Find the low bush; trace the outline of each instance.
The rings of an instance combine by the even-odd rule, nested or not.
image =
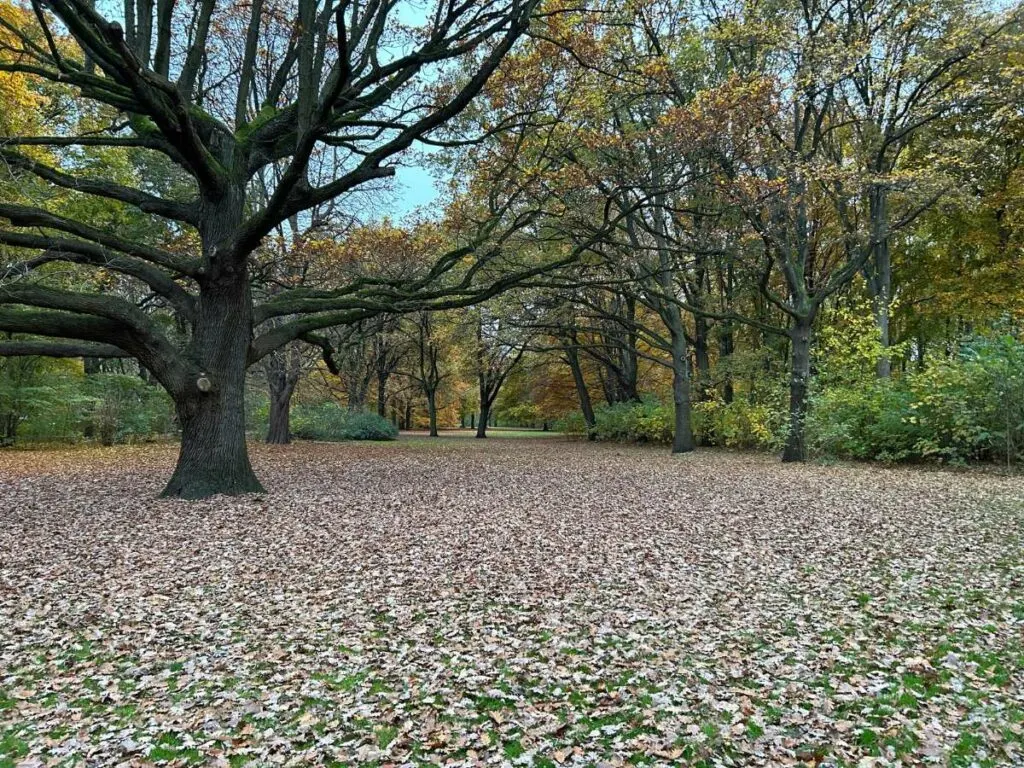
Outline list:
[[[554,422],[554,430],[570,437],[582,438],[587,436],[587,427],[583,416],[580,411],[573,411],[564,415],[559,419]]]
[[[958,356],[931,365],[923,371],[883,380],[873,379],[824,389],[813,396],[808,421],[808,439],[814,453],[835,457],[886,461],[935,460],[956,464],[980,460],[1014,463],[1024,458],[1024,346],[1011,335],[995,339],[978,339],[964,345]]]
[[[106,445],[152,440],[174,432],[173,403],[162,388],[149,384],[137,376],[106,373],[84,375],[70,369],[54,368],[37,380],[19,384],[17,389],[0,387],[0,412],[6,412],[5,421],[9,421],[4,437],[7,442],[56,442],[73,443],[82,440],[95,440]]]
[[[775,450],[780,448],[785,435],[786,423],[786,412],[779,404],[753,403],[744,398],[738,398],[729,403],[717,399],[695,403],[693,407],[693,424],[695,436],[700,444],[738,449],[752,449]]]
[[[694,434],[701,444],[747,449],[752,448],[774,449],[780,446],[784,434],[785,412],[765,404],[751,404],[743,399],[727,404],[718,400],[693,404],[692,414]],[[599,406],[595,411],[595,436],[597,440],[608,441],[666,444],[671,443],[674,435],[674,406],[663,404],[651,397],[642,401]],[[557,430],[573,436],[585,436],[587,431],[582,415],[577,411],[566,416],[555,425]]]
[[[530,428],[535,427],[544,422],[544,419],[540,409],[536,404],[530,403],[522,403],[503,409],[497,414],[501,420],[502,425],[507,426]]]
[[[291,422],[292,434],[296,437],[302,439],[325,441],[363,440],[390,440],[397,437],[399,431],[391,422],[375,413],[363,411],[350,411],[335,403],[327,403],[316,405],[297,405],[291,409]]]
[[[673,431],[673,412],[671,406],[666,407],[651,397],[639,402],[619,403],[601,406],[595,409],[596,426],[594,432],[598,440],[646,443],[660,443],[671,442]]]
[[[85,414],[84,435],[107,445],[144,441],[169,433],[174,429],[172,401],[162,388],[148,384],[136,376],[113,374],[93,374],[85,378],[84,393],[91,403]]]
[[[920,425],[910,419],[913,394],[904,388],[896,387],[888,380],[870,380],[856,387],[834,387],[812,396],[807,423],[807,434],[810,451],[814,454],[831,457],[891,461],[900,461],[916,457],[915,446],[923,432]]]

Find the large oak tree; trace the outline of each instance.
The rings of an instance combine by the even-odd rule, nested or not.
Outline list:
[[[16,135],[0,138],[0,172],[41,192],[29,202],[0,202],[0,245],[18,257],[0,274],[0,331],[53,339],[52,346],[36,338],[0,345],[0,354],[131,355],[148,369],[173,397],[183,433],[179,463],[163,494],[188,498],[261,490],[248,458],[244,434],[243,391],[246,368],[294,340],[318,343],[315,331],[384,311],[468,303],[512,283],[483,264],[497,252],[492,243],[477,257],[482,239],[465,239],[416,279],[397,284],[370,278],[337,288],[281,290],[258,304],[251,296],[251,255],[277,226],[361,185],[393,175],[396,156],[464,110],[528,26],[538,0],[446,0],[414,5],[392,0],[254,0],[250,5],[220,1],[130,0],[113,16],[89,0],[36,0],[31,28],[25,15],[2,17],[6,43],[0,51],[0,73],[14,73],[70,91],[78,111],[92,115],[90,130],[56,130],[53,135]],[[195,248],[167,249],[163,238],[136,238],[105,229],[50,202],[70,198],[99,198],[129,210]],[[130,151],[181,178],[175,185],[117,183],[76,160],[84,147]],[[90,283],[80,290],[50,279],[54,262],[116,274],[143,287],[149,296],[144,305]]]

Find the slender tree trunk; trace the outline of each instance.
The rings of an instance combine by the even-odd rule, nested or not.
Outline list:
[[[891,290],[891,272],[887,280],[888,284],[881,295],[875,298],[875,318],[883,353],[878,359],[876,365],[876,373],[879,378],[889,378],[891,374],[891,357],[888,352],[891,346],[890,321],[891,302],[889,298],[889,290]]]
[[[268,432],[264,441],[269,444],[287,444],[291,442],[290,423],[290,401],[298,380],[299,372],[289,355],[290,350],[282,349],[268,356],[265,368],[268,388],[269,410]]]
[[[353,378],[347,392],[348,398],[347,408],[351,411],[362,411],[365,406],[366,390],[360,386],[358,381]]]
[[[888,220],[888,191],[879,185],[870,191],[869,208],[873,245],[867,270],[868,274],[867,282],[872,295],[873,311],[880,342],[883,352],[876,364],[876,373],[879,378],[888,378],[891,374],[891,359],[888,353],[891,343],[890,325],[892,302],[892,271],[889,241],[887,236]]]
[[[581,367],[578,351],[575,346],[575,339],[573,339],[570,346],[566,351],[567,360],[571,370],[585,423],[589,440],[596,439],[595,429],[596,425],[596,417],[586,382]]]
[[[710,398],[710,380],[709,331],[707,319],[699,314],[694,317],[695,326],[694,343],[694,354],[696,366],[697,400],[704,401]]]
[[[731,356],[734,351],[734,333],[731,323],[727,322],[722,325],[719,334],[719,367],[724,369],[723,374],[723,399],[725,403],[732,403],[734,398],[734,386],[731,368]]]
[[[621,396],[616,384],[618,380],[611,366],[605,366],[606,370],[606,374],[602,379],[602,385],[606,401],[609,406],[614,405],[621,400]]]
[[[782,458],[783,462],[804,462],[807,457],[805,429],[808,390],[810,375],[810,355],[812,318],[800,318],[790,331],[791,351],[789,425],[787,437]]]
[[[477,422],[477,427],[475,437],[481,439],[486,438],[487,436],[486,432],[490,415],[490,405],[482,402],[481,404],[479,418]]]
[[[20,419],[19,414],[13,411],[10,411],[0,416],[0,445],[9,446],[16,444],[17,432]]]
[[[429,437],[438,437],[436,399],[436,391],[430,389],[426,394],[429,424]]]
[[[386,411],[387,393],[386,389],[389,376],[386,372],[378,371],[377,378],[376,401],[376,411],[379,416],[384,417]]]
[[[673,396],[674,418],[672,454],[694,451],[695,446],[691,418],[691,403],[689,353],[685,327],[680,306],[668,299],[660,299],[657,311],[669,332],[671,361],[673,377]],[[667,297],[675,295],[676,289],[672,256],[665,235],[667,229],[665,208],[659,203],[655,209],[657,216],[654,236],[658,246],[659,271],[657,277],[658,286],[663,295]]]
[[[286,383],[280,388],[271,387],[269,395],[270,406],[268,430],[266,440],[267,444],[287,444],[291,442],[290,423],[290,400],[295,388]]]
[[[640,401],[639,387],[638,383],[639,367],[638,363],[639,359],[637,350],[638,336],[632,325],[636,319],[636,300],[631,296],[626,296],[626,317],[630,324],[626,334],[626,344],[623,350],[621,371],[622,371],[620,386],[622,393],[623,400],[627,402],[636,402]]]
[[[735,332],[732,320],[726,320],[719,326],[719,365],[723,370],[723,401],[728,404],[734,401],[734,386],[732,356],[735,350]],[[731,312],[733,308],[734,278],[734,265],[729,259],[721,279],[721,288],[726,311]]]
[[[680,318],[677,323],[671,323],[670,328],[673,381],[674,431],[672,453],[683,453],[692,451],[695,447],[691,421],[690,383],[688,349]],[[670,308],[671,312],[678,314],[678,309]]]

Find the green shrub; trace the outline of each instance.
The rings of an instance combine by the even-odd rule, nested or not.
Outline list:
[[[58,426],[58,417],[68,413],[67,403],[76,402],[78,385],[74,378],[74,373],[66,361],[52,361],[38,357],[0,358],[0,444],[13,444],[19,439],[32,439],[31,433],[43,425]],[[59,430],[61,437],[66,432],[74,434],[74,426]],[[77,423],[79,407],[72,420]]]
[[[595,438],[604,441],[650,443],[667,443],[672,441],[674,425],[672,407],[663,405],[653,398],[647,398],[640,402],[617,403],[613,405],[602,405],[595,408]],[[586,436],[587,430],[582,414],[576,411],[564,416],[554,424],[555,429],[568,435],[580,437]]]
[[[923,433],[921,426],[912,420],[914,395],[904,387],[894,385],[891,381],[873,379],[858,387],[834,387],[812,396],[806,425],[808,444],[812,453],[832,457],[887,461],[898,461],[917,457],[916,446]]]
[[[559,419],[554,422],[554,430],[571,437],[586,437],[587,433],[587,426],[584,417],[580,411],[573,411],[564,415]]]
[[[808,440],[814,452],[832,457],[892,461],[932,459],[957,464],[980,460],[1019,461],[1024,455],[1024,345],[1010,335],[992,339],[977,339],[965,344],[957,357],[932,364],[925,370],[889,380],[868,379],[857,383],[827,387],[813,396],[808,421]]]
[[[357,412],[351,412],[348,420],[345,439],[354,440],[392,440],[398,436],[398,430],[393,423],[373,412],[361,411]]]
[[[629,441],[634,440],[632,426],[635,417],[634,410],[639,407],[639,403],[618,403],[611,405],[600,405],[595,410],[595,427],[594,432],[597,439],[607,441]]]
[[[514,406],[503,409],[498,413],[503,425],[522,427],[534,427],[543,420],[543,416],[539,407],[532,403],[521,403]]]
[[[173,402],[162,388],[148,384],[136,376],[115,374],[95,374],[84,377],[83,394],[93,402],[84,415],[83,433],[105,445],[120,443],[143,441],[171,432],[173,427]]]
[[[752,403],[744,398],[738,398],[729,403],[716,400],[695,403],[693,407],[693,422],[695,436],[702,445],[711,445],[737,449],[752,449],[775,450],[779,448],[785,435],[786,421],[786,412],[779,406],[762,403]]]
[[[292,433],[295,437],[303,439],[325,441],[362,440],[391,440],[398,436],[398,430],[390,421],[374,413],[363,411],[350,411],[335,403],[327,403],[316,405],[298,405],[291,409],[291,423]]]
[[[665,406],[654,400],[644,400],[638,407],[634,408],[630,434],[628,439],[638,442],[663,443],[671,443],[674,435],[674,405]]]
[[[17,438],[31,442],[76,442],[83,439],[97,440],[105,444],[145,441],[173,432],[173,404],[162,388],[147,383],[137,376],[114,374],[82,374],[67,368],[44,368],[45,376],[28,386],[21,386],[17,397],[6,398],[0,390],[0,411],[5,407],[13,408],[18,420]]]
[[[992,458],[1010,463],[1024,459],[1024,344],[1015,335],[1005,334],[995,338],[979,339],[965,346],[962,355],[975,368],[985,371],[991,398],[991,407],[986,409],[989,448]]]
[[[745,400],[737,400],[729,405],[717,400],[693,404],[692,415],[694,434],[703,445],[716,445],[734,448],[751,448],[774,449],[778,447],[784,434],[785,412],[767,404],[751,404]],[[596,426],[594,431],[597,439],[607,441],[668,444],[672,442],[674,434],[674,406],[663,404],[652,398],[646,398],[642,401],[599,406],[595,411]],[[564,417],[556,426],[559,431],[576,436],[587,435],[582,414],[575,412]]]
[[[265,390],[247,384],[245,394],[245,415],[246,431],[257,434],[262,438],[268,429],[270,407],[269,398]]]

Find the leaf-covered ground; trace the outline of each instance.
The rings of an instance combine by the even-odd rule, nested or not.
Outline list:
[[[174,460],[172,447],[0,453],[0,766],[189,764],[490,765],[1023,765],[1024,756],[1024,481],[987,474],[855,467],[785,466],[768,457],[705,452],[674,458],[661,451],[539,440],[409,440],[387,445],[305,445],[253,449],[267,496],[188,503],[154,499]]]

